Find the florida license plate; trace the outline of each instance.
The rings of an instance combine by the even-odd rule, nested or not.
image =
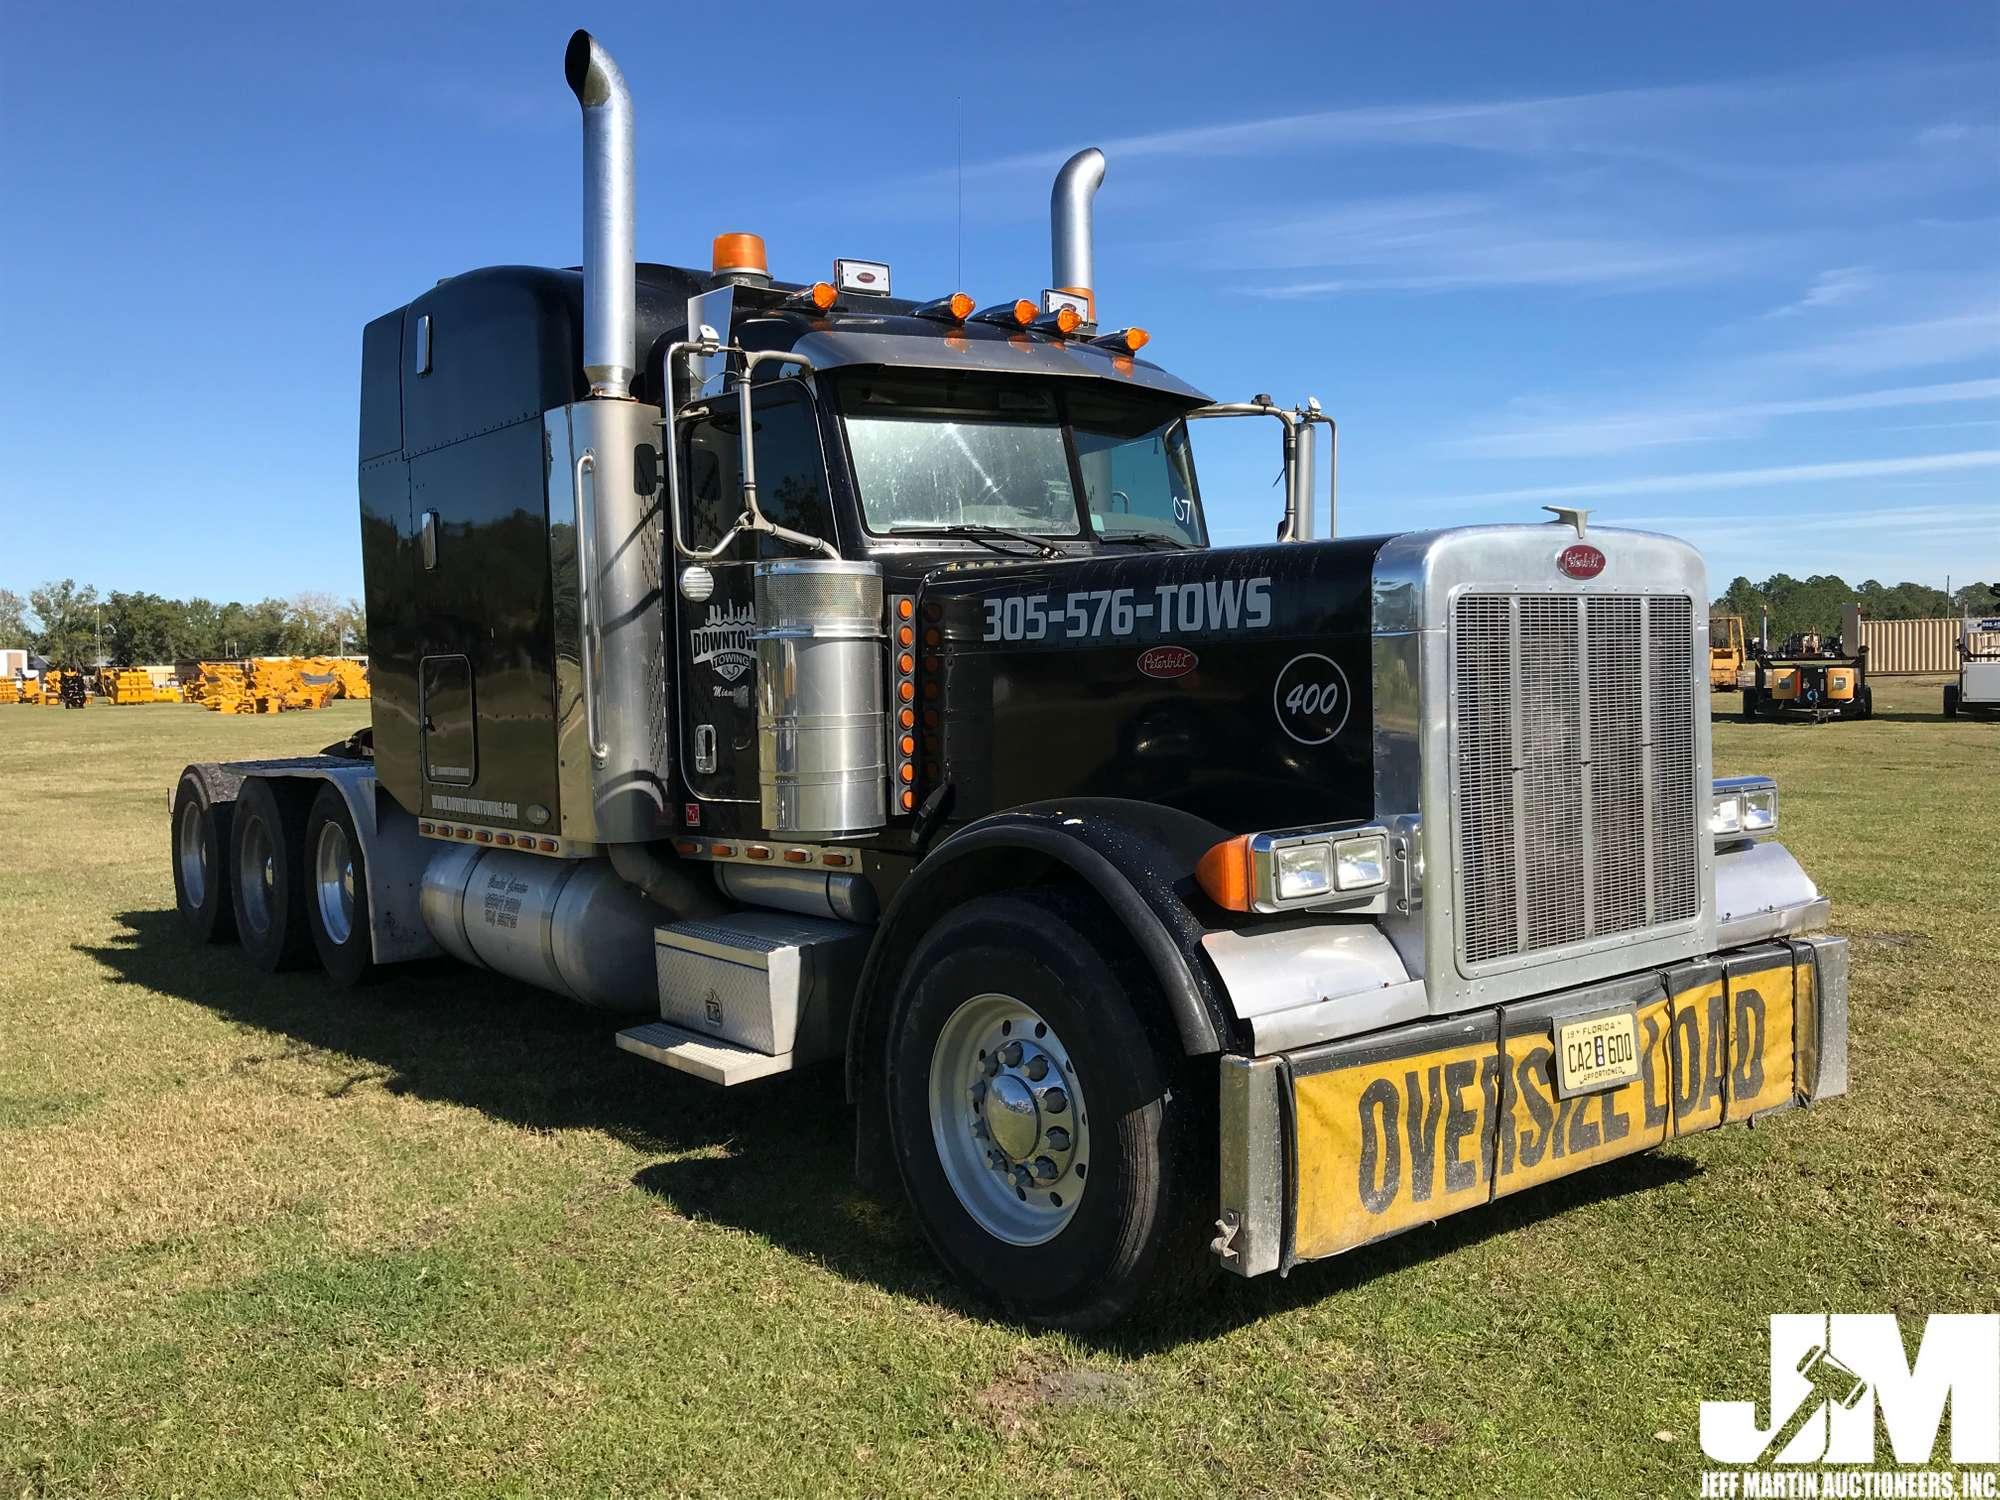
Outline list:
[[[1635,1013],[1630,1009],[1558,1023],[1556,1030],[1559,1096],[1566,1097],[1628,1083],[1638,1077],[1640,1066]]]

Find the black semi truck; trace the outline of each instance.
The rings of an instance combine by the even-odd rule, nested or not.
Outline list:
[[[364,330],[358,480],[374,695],[372,731],[318,758],[187,767],[172,799],[179,909],[196,939],[234,940],[264,970],[316,963],[341,986],[439,952],[633,1019],[615,1042],[704,1086],[736,1086],[821,1061],[845,1066],[862,1181],[902,1191],[941,1258],[969,1285],[1023,1319],[1083,1328],[1116,1319],[1192,1251],[1239,1276],[1285,1270],[1596,1164],[1846,1091],[1846,958],[1819,890],[1778,842],[1771,782],[1711,779],[1705,570],[1692,547],[1562,512],[1550,523],[1316,539],[1318,404],[1216,403],[1143,356],[1143,331],[1098,327],[1090,219],[1103,156],[1080,152],[1055,182],[1051,287],[1038,299],[897,298],[882,262],[837,261],[830,282],[775,281],[755,235],[721,235],[708,271],[634,262],[632,104],[613,59],[579,32],[565,62],[583,116],[585,253],[580,271],[506,266],[451,276]],[[1286,464],[1284,521],[1272,545],[1211,548],[1188,438],[1193,421],[1270,420]]]

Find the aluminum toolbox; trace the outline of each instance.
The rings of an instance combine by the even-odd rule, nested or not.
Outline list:
[[[849,1008],[873,931],[864,926],[780,912],[743,911],[716,918],[692,919],[656,928],[656,967],[662,1018],[678,1027],[774,1056],[792,1054],[798,1063],[836,1054],[842,1049]]]

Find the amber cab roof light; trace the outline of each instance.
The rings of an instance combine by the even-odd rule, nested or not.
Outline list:
[[[718,275],[745,274],[769,277],[769,268],[766,248],[761,235],[745,232],[725,232],[714,237],[712,249],[712,272]]]

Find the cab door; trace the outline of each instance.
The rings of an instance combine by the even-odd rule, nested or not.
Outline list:
[[[690,599],[685,587],[676,588],[680,755],[687,788],[700,801],[744,804],[758,801],[753,562],[798,553],[793,545],[765,535],[742,535],[717,559],[705,565],[714,582],[706,599]],[[796,378],[759,385],[753,396],[755,458],[760,510],[783,527],[836,541],[817,417],[810,389]],[[692,548],[711,547],[742,512],[740,411],[732,393],[709,402],[710,414],[685,424],[681,460],[683,537]]]

